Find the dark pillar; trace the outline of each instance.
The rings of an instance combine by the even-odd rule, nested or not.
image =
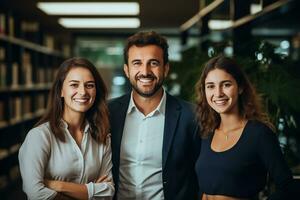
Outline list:
[[[253,47],[251,46],[251,42],[253,37],[251,33],[252,25],[251,27],[251,22],[249,23],[249,22],[233,29],[233,42],[234,54],[237,55],[248,55],[254,53],[253,51]],[[238,0],[231,0],[230,5],[230,15],[232,20],[235,21],[241,18],[250,14],[250,8],[251,0],[242,0],[244,1]]]

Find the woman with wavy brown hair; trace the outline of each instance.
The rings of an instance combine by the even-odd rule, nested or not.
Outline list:
[[[268,174],[273,179],[276,186],[276,191],[270,195],[269,199],[286,199],[291,192],[293,181],[292,174],[283,157],[273,126],[270,122],[266,113],[262,111],[262,106],[260,100],[253,87],[246,76],[233,59],[221,55],[210,59],[205,65],[200,78],[196,86],[197,98],[197,115],[201,129],[202,143],[201,148],[201,152],[196,164],[196,169],[198,178],[199,186],[203,193],[202,200],[235,200],[256,198],[258,194],[265,187]]]
[[[59,69],[50,92],[49,101],[46,113],[33,129],[29,131],[19,151],[19,157],[20,169],[23,181],[23,188],[29,199],[64,199],[68,198],[81,199],[91,199],[106,198],[111,199],[114,193],[114,186],[112,181],[111,168],[112,168],[109,129],[108,110],[106,105],[107,89],[100,75],[94,65],[89,61],[83,58],[72,58],[63,62]]]

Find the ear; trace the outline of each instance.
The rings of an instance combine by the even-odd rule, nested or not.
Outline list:
[[[127,77],[128,79],[129,77],[129,68],[127,64],[124,64],[123,67],[124,72]]]
[[[166,65],[165,63],[164,70],[165,68],[164,73],[164,77],[166,78],[169,72],[169,67],[170,69],[169,64],[168,62]]]

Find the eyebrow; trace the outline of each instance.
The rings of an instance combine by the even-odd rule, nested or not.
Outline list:
[[[155,61],[159,63],[161,62],[157,59],[152,58],[154,59],[149,59],[147,62]],[[141,59],[135,59],[130,62],[132,63],[137,62],[141,62]]]
[[[232,81],[230,80],[224,80],[220,82],[220,84],[227,83],[227,82],[232,83]],[[206,82],[205,85],[210,84],[216,84],[213,82]]]
[[[71,80],[68,82],[74,82],[79,83],[81,81],[75,80]],[[95,81],[87,81],[84,83],[95,83]]]
[[[158,62],[159,63],[161,62],[157,59],[150,59],[149,62],[154,61]]]
[[[142,61],[139,59],[135,59],[130,62],[132,63],[139,61]]]

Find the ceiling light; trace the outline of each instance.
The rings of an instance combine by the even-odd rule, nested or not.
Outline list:
[[[257,13],[258,12],[262,11],[262,5],[260,4],[251,4],[250,7],[250,13],[253,14]]]
[[[138,15],[139,13],[139,4],[135,2],[110,2],[112,3],[106,2],[76,2],[78,3],[72,2],[38,2],[37,7],[46,13],[50,15]]]
[[[209,20],[208,23],[208,27],[212,30],[219,30],[226,29],[232,26],[233,22],[229,20]]]
[[[66,28],[138,28],[140,25],[140,20],[137,18],[60,18],[59,20],[59,24],[60,24]]]

